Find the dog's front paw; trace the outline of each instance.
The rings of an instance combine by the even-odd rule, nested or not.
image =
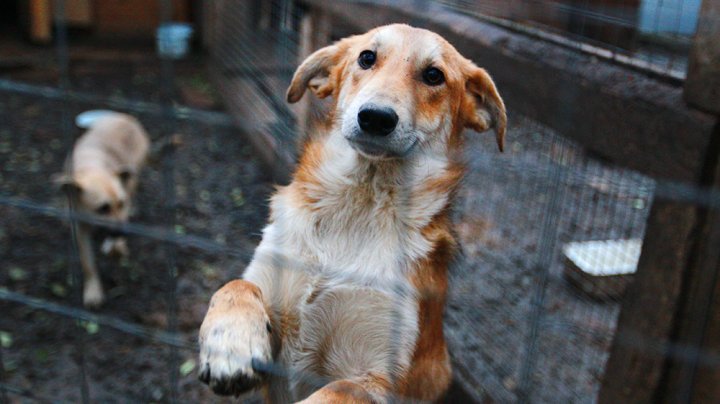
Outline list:
[[[129,256],[129,250],[127,244],[126,239],[122,237],[114,238],[107,237],[103,242],[101,248],[102,253],[108,256],[127,257]]]
[[[200,359],[201,367],[199,377],[201,381],[209,385],[216,394],[225,395],[238,395],[258,386],[262,381],[262,373],[252,365],[271,362],[271,344],[266,325],[267,321],[259,322],[247,319],[230,318],[216,322],[209,327],[204,329],[200,339]]]
[[[221,395],[238,395],[259,386],[263,382],[262,365],[272,361],[272,355],[270,322],[261,301],[252,295],[235,296],[230,305],[216,302],[217,294],[211,303],[211,307],[200,329],[200,368],[199,379],[210,386],[215,393]]]

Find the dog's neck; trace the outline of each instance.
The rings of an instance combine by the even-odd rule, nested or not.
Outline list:
[[[312,140],[306,145],[292,183],[280,189],[271,202],[271,223],[263,234],[268,246],[273,246],[295,258],[300,257],[318,268],[330,278],[340,282],[348,282],[381,287],[406,283],[405,276],[417,260],[423,259],[434,247],[433,224],[444,223],[453,192],[463,173],[462,166],[441,158],[430,158],[428,150],[416,150],[414,155],[400,160],[374,161],[361,156],[339,137]]]
[[[363,156],[346,144],[344,139],[336,137],[312,141],[306,146],[292,185],[306,204],[307,208],[321,214],[333,216],[342,212],[370,211],[379,215],[389,215],[399,218],[410,227],[421,229],[437,214],[447,207],[463,173],[463,165],[448,160],[445,156],[425,150],[418,150],[412,155],[402,159],[377,160]]]

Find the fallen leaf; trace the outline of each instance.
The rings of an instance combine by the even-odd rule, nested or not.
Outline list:
[[[10,279],[14,281],[21,281],[26,279],[27,277],[27,272],[23,269],[19,267],[11,267],[8,272]]]
[[[64,285],[63,285],[59,283],[52,283],[50,287],[52,293],[57,296],[60,297],[64,297],[67,295],[67,291]]]
[[[13,340],[12,335],[8,332],[4,331],[0,331],[0,346],[3,348],[9,348],[13,345]]]
[[[180,374],[184,377],[185,376],[189,375],[195,368],[196,364],[194,360],[193,359],[189,359],[182,363],[179,369]]]

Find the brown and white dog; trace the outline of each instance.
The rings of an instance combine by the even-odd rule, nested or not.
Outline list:
[[[132,198],[137,185],[137,176],[145,162],[149,148],[149,137],[139,122],[132,116],[111,111],[89,111],[78,116],[78,125],[88,129],[75,143],[72,154],[66,164],[66,172],[57,176],[54,181],[62,186],[74,200],[72,202],[79,212],[99,216],[104,219],[122,223],[127,222],[131,211]],[[95,262],[92,246],[92,228],[88,224],[80,223],[77,228],[77,239],[81,264],[84,275],[83,300],[85,306],[96,307],[104,302],[104,293]],[[106,254],[128,255],[126,240],[122,237],[111,235],[104,240],[101,250]]]
[[[288,102],[297,102],[308,87],[320,98],[332,96],[330,114],[306,143],[291,185],[279,189],[271,199],[271,214],[261,242],[241,280],[231,281],[214,294],[199,334],[201,368],[199,377],[218,394],[238,394],[255,387],[264,387],[268,402],[385,402],[392,399],[434,401],[443,395],[452,377],[442,325],[446,297],[448,265],[456,248],[448,211],[464,169],[462,164],[463,130],[468,127],[480,132],[494,127],[501,151],[506,127],[505,107],[489,75],[457,52],[446,40],[434,33],[404,25],[390,25],[341,40],[310,55],[297,70],[287,93]]]

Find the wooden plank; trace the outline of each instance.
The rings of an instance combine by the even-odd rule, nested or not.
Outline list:
[[[692,262],[686,273],[684,285],[684,297],[679,305],[678,316],[672,333],[677,355],[669,358],[664,375],[665,382],[660,387],[658,396],[666,403],[683,402],[712,402],[711,398],[717,399],[720,395],[720,335],[720,297],[720,281],[718,277],[720,254],[720,212],[716,210],[711,212],[702,212],[699,221],[698,237],[701,241],[694,252],[696,257]]]
[[[271,24],[271,10],[266,2],[257,0],[244,2],[221,0],[214,6],[215,15],[219,17],[214,22],[214,39],[211,45],[212,63],[212,78],[229,112],[244,129],[242,134],[258,153],[276,182],[285,183],[289,180],[295,157],[294,128],[290,127],[292,120],[284,95],[292,73],[296,67],[295,56],[287,38],[283,39],[275,29],[266,27]]]
[[[93,14],[92,5],[90,0],[65,0],[65,17],[67,24],[73,26],[88,27],[92,25],[93,21]]]
[[[264,161],[272,170],[273,176],[277,182],[285,183],[289,178],[295,159],[295,138],[294,117],[287,104],[284,95],[296,63],[294,50],[289,45],[289,40],[272,29],[264,30],[254,27],[255,24],[237,24],[232,20],[228,26],[218,26],[218,37],[222,40],[213,45],[213,79],[229,111],[237,120],[245,123],[245,127],[251,128],[245,135]],[[246,16],[253,13],[253,9],[247,5],[227,2],[222,12],[231,15]]]
[[[716,401],[720,395],[720,367],[718,363],[718,357],[720,354],[720,282],[715,279],[712,299],[707,309],[709,313],[709,317],[704,332],[703,339],[698,352],[700,358],[711,359],[703,361],[699,361],[695,370],[695,376],[692,382],[690,393],[690,402],[694,402],[703,403]],[[716,275],[720,268],[715,268],[714,271]]]
[[[493,77],[510,110],[519,112],[548,126],[581,144],[593,153],[613,162],[657,178],[696,182],[714,123],[714,117],[689,108],[683,101],[681,88],[649,78],[644,74],[623,67],[600,61],[595,57],[514,33],[448,10],[436,4],[424,4],[419,8],[413,0],[375,1],[370,4],[340,4],[318,0],[303,0],[304,4],[325,10],[338,19],[338,26],[354,27],[356,32],[364,31],[376,26],[394,22],[403,22],[428,28],[444,36],[463,54],[487,69]]]
[[[97,32],[102,35],[120,35],[129,37],[153,35],[158,25],[161,21],[161,2],[157,1],[135,0],[104,0],[94,2],[96,25]],[[187,22],[190,18],[190,9],[188,0],[172,0],[172,20]]]
[[[677,353],[668,362],[664,377],[664,382],[658,396],[665,402],[713,402],[720,396],[720,315],[720,248],[720,207],[701,208],[694,233],[697,241],[691,252],[683,286],[683,298],[679,305],[677,318],[672,334]],[[719,122],[712,147],[709,151],[708,168],[703,184],[720,190],[720,124]]]
[[[30,19],[29,30],[29,35],[32,42],[43,44],[48,44],[52,39],[52,17],[50,0],[30,0],[29,7],[29,15]]]
[[[617,329],[598,399],[600,404],[629,403],[642,403],[651,401],[660,383],[666,359],[667,346],[681,292],[681,287],[692,242],[692,234],[697,216],[696,209],[692,206],[666,201],[655,201],[649,216],[642,252],[634,282],[630,284],[626,292],[618,322]]]
[[[229,112],[241,129],[241,134],[256,151],[276,183],[284,184],[288,182],[292,167],[293,157],[286,148],[281,146],[273,135],[272,129],[280,119],[271,105],[259,94],[256,86],[248,78],[240,78],[230,79],[219,70],[211,69],[211,79],[217,86]]]
[[[687,102],[704,110],[720,114],[720,39],[720,0],[703,0],[694,41],[690,55],[684,95]]]

